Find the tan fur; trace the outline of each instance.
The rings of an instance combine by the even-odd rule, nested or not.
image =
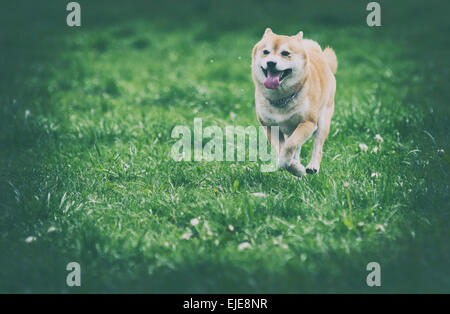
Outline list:
[[[326,47],[323,52],[326,60],[333,74],[335,74],[337,70],[337,58],[333,49],[329,47]]]
[[[280,138],[272,138],[269,127],[267,133],[268,139],[279,155],[279,164],[280,168],[289,170],[293,175],[300,176],[307,172],[313,173],[319,171],[322,154],[322,147],[328,135],[332,116],[334,111],[334,99],[336,88],[336,83],[334,75],[337,69],[337,59],[333,50],[328,47],[323,51],[317,42],[303,38],[302,32],[295,36],[284,36],[275,34],[268,28],[262,39],[254,46],[252,54],[252,75],[255,85],[255,98],[257,117],[261,124],[265,126],[280,126]],[[267,60],[276,61],[278,67],[292,67],[292,73],[286,77],[277,89],[269,89],[264,86],[264,72],[260,69],[267,65]],[[302,144],[315,132],[312,159],[306,169],[301,165],[299,156]],[[294,94],[294,98],[281,108],[271,104],[275,101],[288,97]],[[290,52],[290,56],[282,56],[282,49]],[[270,54],[264,54],[262,50],[269,50]]]

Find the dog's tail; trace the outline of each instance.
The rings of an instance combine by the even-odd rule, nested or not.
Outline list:
[[[333,49],[329,47],[326,47],[323,52],[325,59],[331,70],[334,75],[336,73],[338,64],[336,55]]]

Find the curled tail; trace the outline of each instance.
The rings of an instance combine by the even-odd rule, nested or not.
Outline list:
[[[326,48],[325,48],[323,52],[325,59],[331,70],[334,75],[336,73],[338,64],[336,55],[332,48],[328,47]]]

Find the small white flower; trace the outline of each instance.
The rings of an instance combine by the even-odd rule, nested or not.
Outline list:
[[[361,143],[360,145],[359,143],[359,148],[362,150],[360,151],[367,152],[368,148],[369,147],[365,144]]]
[[[385,229],[383,225],[379,224],[376,225],[376,230],[378,231],[385,232]]]
[[[189,240],[192,235],[192,231],[190,229],[186,229],[188,230],[181,236],[181,239]]]
[[[284,249],[288,249],[288,246],[286,244],[282,244],[281,247]]]
[[[379,178],[380,175],[378,175],[380,174],[375,172],[371,174],[371,177]]]
[[[375,135],[375,139],[376,139],[378,143],[382,143],[383,142],[383,138],[378,134]]]
[[[234,226],[233,225],[229,225],[228,228],[229,231],[233,232],[234,230]]]
[[[373,150],[372,148],[372,153],[377,153],[378,151],[378,146],[374,146]]]
[[[49,233],[56,231],[56,228],[52,226],[50,227],[49,228],[47,231]]]
[[[213,234],[213,233],[210,227],[208,222],[206,220],[203,225],[207,232],[207,235],[212,236]]]
[[[191,224],[191,225],[195,226],[199,224],[199,219],[197,218],[193,218],[193,220],[192,218],[190,222]]]
[[[25,241],[26,243],[30,243],[36,241],[36,237],[30,236],[26,238]]]
[[[170,245],[170,243],[166,241],[165,243],[164,241],[164,246],[167,247],[171,246]]]
[[[128,164],[121,160],[121,164],[124,171],[127,172],[130,167]]]
[[[301,261],[303,262],[307,259],[307,255],[304,253],[303,252],[300,256]]]
[[[251,248],[251,244],[247,242],[245,242],[241,243],[238,247],[238,250],[241,251],[248,248]]]
[[[343,182],[343,186],[346,188],[350,186],[350,183],[348,182]]]

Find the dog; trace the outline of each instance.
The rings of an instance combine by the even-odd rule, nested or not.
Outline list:
[[[323,145],[329,133],[331,120],[334,112],[334,100],[336,89],[336,80],[334,75],[337,69],[337,58],[335,53],[329,46],[323,50],[317,42],[309,39],[303,39],[303,31],[294,36],[277,35],[271,29],[267,27],[262,38],[254,47],[252,51],[252,76],[255,87],[255,101],[257,118],[262,125],[266,127],[266,133],[269,143],[278,155],[278,167],[288,171],[298,177],[319,172],[322,155]],[[301,146],[309,139],[314,133],[314,142],[311,160],[305,168],[300,161]],[[278,126],[278,135],[271,131],[271,126]]]

